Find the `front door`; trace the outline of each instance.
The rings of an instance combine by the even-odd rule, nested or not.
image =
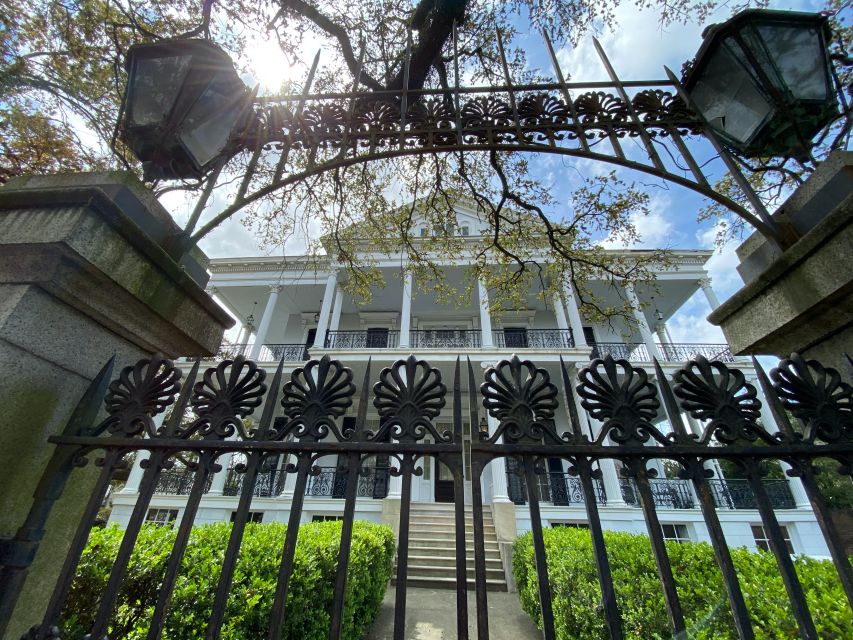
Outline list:
[[[303,360],[309,360],[309,349],[313,346],[316,336],[317,328],[312,328],[308,330],[305,344],[303,356]]]
[[[443,463],[436,461],[437,471],[435,478],[434,494],[436,502],[454,502],[454,483],[452,471]]]

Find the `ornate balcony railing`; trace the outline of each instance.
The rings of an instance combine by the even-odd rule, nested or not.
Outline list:
[[[584,504],[584,493],[579,479],[564,472],[548,472],[539,476],[538,481],[538,492],[539,500],[543,502],[550,502],[556,506],[563,506]],[[516,504],[525,504],[527,499],[526,486],[524,479],[515,473],[507,472],[508,487],[510,499]],[[593,483],[597,504],[606,505],[606,494],[601,480],[595,480]]]
[[[395,348],[399,345],[399,330],[376,331],[354,330],[352,331],[329,331],[326,336],[325,347],[332,349],[362,349]]]
[[[308,359],[308,347],[304,344],[264,344],[257,359],[259,361],[272,361],[276,362],[282,360],[289,362],[301,362]]]
[[[164,470],[159,474],[157,484],[154,493],[172,495],[189,495],[192,488],[195,476],[195,472],[184,468],[180,469]],[[205,488],[205,493],[209,491],[214,476],[209,474]]]
[[[309,476],[305,492],[306,496],[314,498],[345,498],[347,473],[339,471],[336,467],[319,467],[320,471],[318,475]],[[389,486],[389,480],[390,474],[388,468],[369,468],[366,475],[358,475],[357,497],[363,497],[380,499],[387,497]]]
[[[493,338],[495,347],[513,349],[561,349],[574,347],[574,340],[571,330],[553,329],[530,329],[523,331],[513,332],[493,331]]]
[[[734,362],[735,358],[728,344],[700,344],[678,343],[670,343],[668,344],[659,344],[658,348],[663,360],[682,363],[689,360],[694,360],[699,354],[710,360],[716,360],[724,362]]]
[[[434,329],[428,330],[410,330],[410,347],[417,348],[456,349],[477,348],[481,347],[481,330]]]
[[[664,508],[679,509],[692,509],[695,505],[694,497],[688,481],[677,479],[650,479],[649,481],[655,506]],[[621,479],[620,484],[623,499],[628,505],[639,506],[639,493],[633,480],[627,479]]]
[[[610,354],[615,360],[640,361],[650,361],[650,359],[645,344],[641,343],[596,343],[592,348],[591,359],[603,358]]]
[[[708,481],[716,504],[718,508],[739,509],[757,509],[757,502],[755,496],[747,480],[737,479],[714,479]],[[790,509],[795,508],[796,504],[787,481],[782,479],[764,480],[763,485],[769,497],[772,506],[777,509]]]
[[[283,491],[286,477],[286,472],[282,470],[277,470],[258,473],[253,490],[254,497],[273,497],[281,495]],[[245,475],[232,469],[228,474],[223,491],[223,495],[228,496],[236,496],[240,494],[242,490]]]
[[[681,343],[657,344],[661,361],[682,363],[694,359],[700,354],[710,360],[716,360],[726,362],[735,362],[735,357],[727,344],[703,344]],[[609,354],[615,359],[623,359],[635,362],[651,362],[645,343],[596,343],[592,348],[591,359],[602,358]]]

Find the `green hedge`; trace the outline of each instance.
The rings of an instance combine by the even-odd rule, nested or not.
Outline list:
[[[300,529],[288,595],[284,639],[324,640],[328,634],[341,529],[341,522],[304,524]],[[237,640],[266,637],[286,527],[282,524],[248,524],[236,569],[221,637]],[[180,575],[175,588],[163,636],[172,640],[191,640],[203,638],[213,601],[231,525],[223,523],[197,527],[192,532]],[[352,640],[360,639],[378,611],[391,575],[395,546],[393,532],[387,527],[356,520],[352,539],[343,637]],[[170,527],[145,526],[140,534],[119,597],[110,637],[132,640],[144,637],[175,535]],[[63,614],[63,638],[82,638],[90,627],[123,533],[117,526],[92,532]]]
[[[581,529],[556,528],[544,530],[557,636],[561,639],[605,639],[607,635],[604,627],[600,591],[589,532]],[[604,532],[626,639],[672,638],[648,536],[614,532]],[[737,638],[721,577],[710,544],[667,542],[667,549],[689,631],[688,638],[707,639]],[[799,637],[784,588],[773,555],[766,552],[751,552],[739,547],[732,554],[757,638],[769,640]],[[853,639],[853,616],[831,562],[798,557],[795,564],[821,639]],[[532,541],[529,533],[517,539],[514,546],[513,569],[522,606],[541,628],[541,621]]]

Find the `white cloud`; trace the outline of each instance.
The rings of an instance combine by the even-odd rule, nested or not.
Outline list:
[[[675,230],[672,222],[666,213],[672,210],[671,200],[667,195],[657,194],[650,199],[649,212],[646,216],[639,212],[631,213],[630,220],[640,234],[639,242],[628,244],[617,236],[612,236],[601,241],[600,245],[607,249],[646,248],[665,248],[674,246],[681,234]]]

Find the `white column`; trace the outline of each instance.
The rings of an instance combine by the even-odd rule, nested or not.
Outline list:
[[[409,272],[405,274],[403,281],[403,291],[400,328],[399,346],[402,348],[408,348],[412,345],[410,339],[411,319],[412,289],[413,283],[413,274]]]
[[[495,458],[491,464],[492,484],[492,498],[493,502],[510,502],[508,490],[506,463],[504,458]],[[487,420],[490,436],[494,435],[499,425],[499,421],[495,418],[487,414]],[[502,436],[498,441],[499,444],[504,442]]]
[[[716,310],[720,305],[718,297],[712,287],[712,283],[711,278],[707,277],[699,280],[698,282],[712,310]]]
[[[131,493],[138,493],[140,484],[145,471],[141,466],[141,462],[148,459],[151,453],[140,449],[135,456],[129,474],[127,482],[120,492],[124,494]]]
[[[210,489],[207,493],[207,495],[214,496],[222,496],[223,494],[227,478],[229,472],[229,468],[233,454],[231,453],[225,453],[220,456],[217,461],[222,468],[218,473],[214,474],[211,483]]]
[[[280,285],[274,285],[270,287],[270,294],[261,319],[256,336],[255,341],[250,352],[249,358],[253,360],[257,359],[260,353],[273,317],[275,307],[279,294],[283,287]]]
[[[666,327],[665,323],[661,322],[656,325],[655,330],[661,345],[665,345],[670,344],[669,336]]]
[[[624,288],[640,333],[642,339],[649,353],[649,358],[656,358],[660,360],[661,356],[653,337],[645,316],[641,309],[640,304],[633,287],[632,283],[626,281]]]
[[[478,278],[478,292],[480,307],[480,322],[482,337],[482,346],[486,348],[490,348],[494,346],[488,292],[486,287],[482,280]]]
[[[800,478],[788,476],[787,471],[791,469],[791,466],[780,460],[779,464],[786,473],[786,478],[797,508],[811,509],[811,505]],[[756,379],[749,382],[756,388],[758,399],[761,404],[761,420],[766,429],[769,433],[774,434],[778,432],[779,428],[767,403],[767,401],[759,381]]]
[[[581,348],[589,348],[584,334],[582,321],[573,289],[571,283],[567,283],[564,290],[570,325],[572,330],[575,346]]]
[[[621,478],[617,469],[615,460],[611,458],[602,458],[598,462],[602,475],[601,481],[603,485],[606,496],[607,506],[623,507],[627,506],[622,494],[621,483]],[[602,427],[602,423],[590,417],[582,407],[578,407],[578,411],[581,422],[587,421],[587,427],[597,436],[600,432]],[[608,438],[604,440],[606,444],[613,444]]]
[[[569,327],[564,308],[561,296],[557,293],[555,293],[552,300],[554,308],[557,327],[560,331],[565,331],[569,329]]]
[[[335,297],[329,329],[331,331],[336,331],[339,329],[341,310],[342,310],[343,294],[342,289],[338,286],[336,289]]]
[[[325,339],[329,324],[329,317],[337,284],[337,272],[334,271],[328,276],[322,303],[313,347],[322,349],[325,345]]]
[[[246,332],[246,327],[241,322],[239,331],[237,336],[235,340],[235,344],[239,345],[243,343],[244,335]]]

